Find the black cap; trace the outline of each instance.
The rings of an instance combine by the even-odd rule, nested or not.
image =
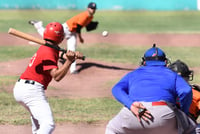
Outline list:
[[[178,60],[176,61],[170,65],[168,67],[175,72],[176,72],[182,76],[183,77],[187,77],[191,79],[193,79],[193,70],[189,70],[189,69],[188,65],[180,60]]]
[[[96,3],[92,2],[91,1],[88,5],[88,8],[94,9],[98,8],[96,6]]]

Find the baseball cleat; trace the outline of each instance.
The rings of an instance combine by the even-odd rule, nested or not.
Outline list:
[[[44,22],[35,20],[31,20],[27,22],[31,25],[32,25],[37,29],[43,28],[43,23]]]
[[[78,74],[79,73],[76,69],[76,71],[71,72],[71,74]]]
[[[27,22],[31,25],[33,25],[39,22],[40,21],[34,20],[30,20]]]

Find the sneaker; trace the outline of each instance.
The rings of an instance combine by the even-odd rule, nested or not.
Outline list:
[[[40,21],[34,20],[30,20],[27,22],[31,25],[33,25],[39,22]]]
[[[43,28],[43,22],[41,21],[31,20],[27,22],[32,25],[37,29]]]
[[[72,71],[74,72],[71,72],[71,74],[78,74],[80,72],[76,71]]]

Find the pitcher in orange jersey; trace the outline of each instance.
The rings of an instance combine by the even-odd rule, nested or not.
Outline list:
[[[82,38],[81,31],[82,28],[87,26],[92,20],[95,13],[97,6],[96,8],[96,3],[92,2],[88,4],[88,6],[87,10],[71,18],[64,23],[63,26],[66,36],[65,34],[65,38],[67,39],[67,49],[73,51],[77,50],[76,49],[77,43],[77,37],[78,37],[80,42],[83,43],[84,43],[84,39]],[[70,68],[70,73],[74,74],[77,73],[78,73],[76,69],[76,62],[73,62]]]

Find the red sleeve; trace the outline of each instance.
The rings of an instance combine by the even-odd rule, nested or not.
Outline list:
[[[54,68],[58,68],[57,61],[58,63],[58,51],[57,50],[53,50],[52,48],[50,49],[49,50],[47,54],[46,52],[43,56],[43,61],[42,59],[43,67],[44,72],[45,71],[50,70]]]
[[[54,68],[58,68],[57,63],[52,61],[53,60],[44,60],[43,63],[43,70],[45,71],[50,70]]]

